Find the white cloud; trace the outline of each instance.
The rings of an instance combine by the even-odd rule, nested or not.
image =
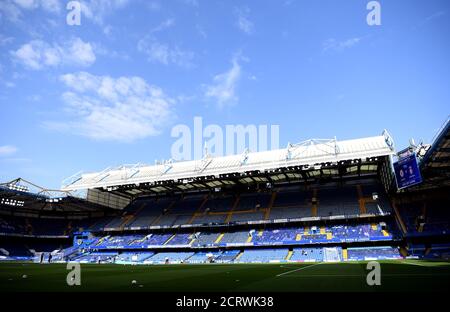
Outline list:
[[[239,29],[243,32],[248,35],[252,34],[254,31],[254,24],[252,23],[248,17],[250,10],[249,8],[245,8],[241,9],[237,9],[235,10],[235,14],[237,18],[236,24]]]
[[[446,13],[446,11],[438,11],[436,12],[424,19],[425,22],[428,22],[437,18],[439,18],[445,15]]]
[[[11,43],[15,40],[14,39],[13,37],[8,37],[4,35],[0,34],[0,46],[3,46]]]
[[[446,11],[438,11],[428,16],[417,24],[417,25],[412,28],[415,30],[417,30],[416,29],[424,26],[429,23],[446,15]]]
[[[4,0],[0,2],[0,14],[3,18],[4,15],[9,21],[16,22],[20,20],[22,16],[22,10],[29,11],[37,9],[41,9],[47,12],[54,13],[60,13],[62,8],[61,4],[59,0]]]
[[[27,9],[34,9],[38,7],[39,5],[39,1],[35,0],[13,0],[14,2],[15,3],[21,7]]]
[[[168,18],[162,22],[157,26],[150,31],[153,33],[154,33],[162,31],[168,28],[170,28],[175,25],[175,19],[171,18]]]
[[[88,66],[95,62],[96,58],[92,47],[90,43],[84,42],[79,38],[75,38],[75,39],[71,41],[65,51],[64,50],[65,57],[68,63],[74,63],[77,65]]]
[[[96,55],[100,55],[106,57],[124,60],[129,60],[130,56],[126,53],[121,51],[112,50],[103,45],[99,43],[95,43],[91,45],[94,51],[95,51]]]
[[[47,67],[54,67],[62,64],[67,65],[88,66],[95,62],[96,58],[92,47],[90,43],[83,42],[80,38],[75,38],[61,45],[55,43],[51,44],[41,40],[33,40],[23,45],[18,50],[10,52],[15,60],[30,69],[37,70]]]
[[[157,39],[156,34],[174,26],[176,21],[172,18],[170,18],[165,20],[151,30],[149,35],[138,41],[137,47],[138,51],[146,54],[148,61],[168,65],[173,64],[184,67],[192,67],[195,53],[191,51],[181,49],[178,45],[171,45],[164,43]]]
[[[348,40],[339,41],[333,38],[325,40],[323,43],[323,52],[327,52],[331,51],[340,52],[344,50],[352,47],[359,43],[362,39],[361,37],[353,37],[355,38],[346,39]]]
[[[21,18],[22,14],[20,8],[16,6],[13,2],[9,1],[0,1],[0,20],[4,19],[4,18],[12,22],[18,22]]]
[[[231,60],[232,66],[228,71],[217,75],[213,78],[213,84],[206,86],[206,90],[204,94],[205,98],[214,98],[217,102],[218,106],[221,108],[227,105],[235,103],[239,100],[236,94],[236,90],[237,84],[241,76],[241,67],[238,61],[238,57],[236,56]]]
[[[50,128],[69,132],[98,140],[129,142],[158,134],[171,118],[173,100],[164,94],[160,88],[150,85],[143,79],[139,77],[123,77],[115,78],[108,76],[98,76],[85,72],[67,74],[60,77],[61,81],[70,89],[63,94],[66,111],[70,116],[70,120],[66,122],[46,122],[46,126]]]
[[[130,1],[128,0],[90,0],[86,1],[81,1],[81,6],[82,16],[87,18],[97,24],[103,25],[106,17],[111,14],[115,11],[123,8],[127,6]]]
[[[41,7],[46,11],[54,13],[59,13],[61,10],[61,4],[59,0],[41,0]]]
[[[8,156],[12,155],[16,153],[18,149],[14,146],[10,145],[3,145],[5,146],[0,146],[0,157]]]
[[[147,55],[147,59],[151,62],[157,62],[166,65],[173,64],[184,67],[193,67],[193,60],[195,56],[194,52],[180,49],[178,46],[171,46],[165,43],[160,42],[159,40],[152,36],[148,36],[139,41],[137,47],[139,51]]]

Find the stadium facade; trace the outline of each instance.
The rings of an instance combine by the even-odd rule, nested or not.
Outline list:
[[[13,260],[95,263],[142,264],[186,263],[244,263],[346,261],[380,259],[422,258],[435,259],[448,258],[450,249],[449,228],[450,214],[448,210],[450,136],[448,120],[431,145],[411,146],[405,151],[417,156],[422,182],[398,191],[393,163],[397,153],[392,138],[386,130],[379,136],[345,141],[329,140],[310,140],[278,150],[220,157],[205,156],[200,160],[180,162],[169,161],[151,166],[139,164],[108,168],[100,172],[77,174],[65,180],[61,190],[55,191],[43,189],[20,179],[0,185],[0,260]],[[81,189],[87,195],[82,199],[72,195]]]

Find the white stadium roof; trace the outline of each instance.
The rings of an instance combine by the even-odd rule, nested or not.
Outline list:
[[[323,163],[335,163],[348,160],[387,156],[394,154],[394,147],[392,138],[385,129],[382,135],[373,137],[341,141],[335,139],[327,140],[318,140],[314,139],[296,144],[289,144],[287,148],[269,151],[257,152],[245,152],[240,155],[234,155],[219,157],[206,156],[200,160],[174,162],[170,161],[161,164],[151,165],[126,165],[106,169],[100,172],[88,173],[78,173],[63,181],[62,191],[70,191],[86,189],[105,188],[130,184],[153,183],[171,180],[177,181],[184,180],[188,183],[190,179],[207,176],[218,176],[224,174],[249,172],[250,171],[267,171],[290,166],[312,166]]]

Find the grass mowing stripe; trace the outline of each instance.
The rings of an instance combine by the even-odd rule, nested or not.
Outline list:
[[[304,274],[300,275],[292,275],[287,277],[290,277],[294,278],[305,277],[331,277],[329,278],[336,277],[364,277],[364,279],[366,275],[354,274],[305,274],[307,275]],[[382,274],[382,277],[387,277],[385,276],[392,277],[411,277],[418,276],[416,277],[422,276],[427,277],[436,277],[437,275],[438,274],[417,273],[413,273],[411,274]],[[439,276],[450,276],[450,274],[439,274]]]
[[[280,277],[291,273],[299,271],[312,267],[313,267],[324,263],[322,262],[320,263],[318,263],[296,269],[286,272],[276,275],[276,277]]]
[[[434,267],[439,266],[439,264],[431,263],[415,262],[406,261],[403,261],[399,263],[405,264],[418,266],[425,267]]]
[[[66,283],[66,264],[39,265],[35,264],[0,263],[0,293],[14,291],[61,291],[65,292],[94,291],[170,292],[201,291],[205,292],[262,291],[272,291],[276,292],[291,291],[296,292],[325,291],[444,291],[450,288],[450,262],[431,262],[410,260],[408,264],[401,261],[381,261],[382,286],[369,287],[366,282],[367,271],[366,267],[367,261],[344,263],[310,263],[274,264],[169,265],[155,266],[141,266],[85,264],[81,266],[82,285],[78,287],[69,287]],[[131,280],[137,280],[136,284],[132,286]],[[408,265],[418,263],[427,265]]]

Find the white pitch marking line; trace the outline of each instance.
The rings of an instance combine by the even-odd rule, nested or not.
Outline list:
[[[412,262],[404,261],[400,263],[411,265],[426,267],[434,267],[427,264],[416,263]]]
[[[296,269],[286,272],[276,275],[276,277],[278,277],[288,274],[298,271],[302,270],[315,266],[322,264],[324,263],[322,262],[314,264],[308,266]]]

